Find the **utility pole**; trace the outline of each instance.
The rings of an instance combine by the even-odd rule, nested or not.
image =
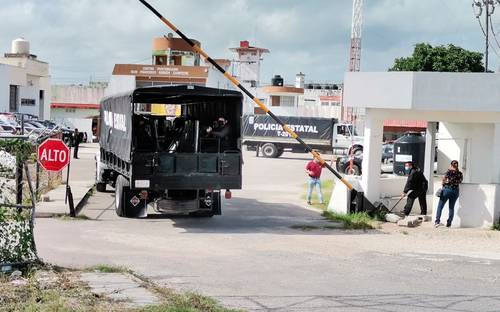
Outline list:
[[[484,58],[485,68],[485,72],[488,72],[489,58],[489,35],[491,27],[490,25],[491,19],[497,5],[500,5],[500,0],[473,0],[472,5],[474,9],[476,17],[484,33],[485,39],[485,53]],[[485,11],[485,28],[483,28],[480,18],[482,15],[483,11]]]

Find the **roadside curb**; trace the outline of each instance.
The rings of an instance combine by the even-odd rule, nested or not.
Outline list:
[[[75,206],[75,213],[77,217],[87,203],[89,198],[93,195],[95,186],[95,184],[91,186],[82,198]],[[35,218],[55,218],[69,215],[69,210],[68,213],[61,213],[41,212],[37,211],[35,207]]]
[[[82,211],[84,207],[87,203],[89,198],[93,195],[96,185],[97,184],[93,184],[85,194],[78,204],[76,204],[75,209],[75,214],[77,215]]]

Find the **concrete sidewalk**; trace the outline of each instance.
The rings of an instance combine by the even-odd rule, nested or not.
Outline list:
[[[95,182],[95,171],[96,165],[95,160],[95,156],[98,151],[99,145],[96,143],[86,143],[80,145],[79,152],[79,159],[75,159],[71,158],[69,184],[72,191],[75,209],[84,198],[87,193],[93,186]],[[48,197],[49,201],[42,201],[36,204],[36,217],[43,217],[69,214],[69,205],[65,202],[66,186],[67,168],[63,170],[63,184],[45,194],[43,197]]]

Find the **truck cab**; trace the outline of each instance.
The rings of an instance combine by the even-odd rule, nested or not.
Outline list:
[[[363,137],[358,136],[352,124],[348,123],[339,123],[334,126],[333,133],[333,137],[332,144],[334,150],[348,150],[350,155],[351,152],[356,155],[362,154],[363,148]]]
[[[101,144],[97,177],[98,190],[102,190],[109,184],[115,187],[115,206],[118,216],[131,217],[145,216],[148,205],[152,205],[158,212],[170,214],[186,214],[209,217],[221,213],[221,189],[229,198],[231,189],[240,189],[242,184],[242,158],[240,142],[242,102],[242,96],[240,92],[187,85],[189,86],[161,86],[135,89],[132,93],[115,96],[104,99],[101,104]]]

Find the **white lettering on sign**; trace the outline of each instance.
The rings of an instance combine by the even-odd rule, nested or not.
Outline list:
[[[112,128],[125,132],[127,131],[126,122],[126,116],[123,114],[115,113],[108,111],[103,111],[105,125]]]
[[[277,124],[253,123],[254,130],[276,131],[278,131],[278,135],[281,136],[285,136],[279,133],[282,132],[286,133],[281,125]],[[316,126],[308,125],[288,125],[294,132],[305,133],[313,133],[317,135],[318,131]]]
[[[179,68],[173,67],[161,67],[147,66],[143,66],[143,67],[136,69],[132,69],[130,70],[130,74],[134,75],[157,76],[188,76],[191,74],[187,71],[180,71]]]
[[[60,150],[44,149],[40,157],[40,161],[58,162],[62,163],[66,162],[67,158],[67,153],[64,152],[66,151]]]
[[[398,154],[396,154],[395,159],[396,162],[411,162],[412,160],[412,155]]]

